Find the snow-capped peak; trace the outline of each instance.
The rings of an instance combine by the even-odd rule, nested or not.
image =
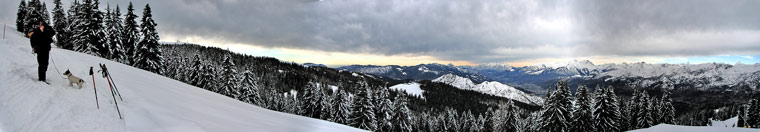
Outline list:
[[[579,68],[577,69],[583,68],[587,68],[596,66],[590,61],[588,60],[572,60],[574,61],[564,62],[546,63],[544,63],[533,65],[532,66],[543,68],[558,68],[562,67],[571,68]]]
[[[441,76],[431,81],[436,82],[440,82],[448,84],[461,89],[471,89],[472,86],[475,86],[474,82],[469,79],[452,74],[448,74]]]
[[[478,84],[473,83],[470,79],[451,74],[447,74],[435,79],[431,81],[435,82],[439,82],[448,84],[458,88],[463,89],[477,91],[483,93],[507,98],[526,103],[531,104],[540,104],[544,101],[542,98],[525,93],[513,87],[494,81],[486,81],[482,83]]]

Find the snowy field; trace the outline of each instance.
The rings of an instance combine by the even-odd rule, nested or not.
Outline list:
[[[273,111],[245,103],[171,79],[125,65],[89,55],[62,49],[52,48],[51,57],[55,63],[50,63],[47,73],[50,85],[36,81],[37,67],[35,56],[31,52],[29,41],[11,27],[5,40],[0,40],[0,131],[9,132],[36,132],[65,131],[88,132],[100,131],[105,132],[134,131],[179,131],[184,132],[207,131],[219,132],[236,131],[313,131],[335,132],[340,131],[364,131],[355,128],[322,120],[315,119]],[[90,66],[96,67],[99,62],[107,65],[124,100],[114,102],[105,79],[96,75],[93,82],[92,77],[87,74]],[[62,72],[69,68],[74,75],[87,81],[81,89],[68,86],[67,81],[56,71],[55,66]],[[115,103],[119,106],[124,119],[119,119]],[[96,107],[95,95],[97,96],[100,109]],[[97,95],[94,94],[93,85],[97,86]]]
[[[675,125],[665,124],[661,124],[659,125],[653,126],[649,128],[630,131],[631,132],[756,132],[760,131],[760,129],[739,128],[723,127],[701,126],[685,126]]]
[[[409,83],[399,84],[389,87],[393,89],[405,91],[407,94],[412,95],[419,96],[424,98],[422,94],[425,91],[420,88],[420,84],[415,82],[411,82]]]
[[[738,120],[737,116],[729,119],[722,121],[712,121],[713,126],[685,126],[666,124],[662,124],[654,126],[649,128],[630,131],[632,132],[756,132],[760,131],[760,129],[737,128],[732,127]]]

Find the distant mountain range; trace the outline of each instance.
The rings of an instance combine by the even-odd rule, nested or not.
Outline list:
[[[355,65],[339,67],[337,69],[364,73],[401,80],[431,80],[449,74],[467,78],[476,83],[488,81],[495,81],[535,93],[542,94],[557,81],[564,80],[569,81],[574,86],[580,84],[585,85],[610,84],[624,85],[630,87],[648,88],[652,89],[659,88],[663,89],[736,92],[757,90],[760,83],[760,64],[737,64],[733,65],[718,63],[690,64],[648,64],[643,62],[635,63],[610,64],[596,65],[587,60],[577,61],[578,60],[565,63],[543,64],[520,67],[514,67],[504,64],[484,64],[472,66],[460,66],[436,64],[422,64],[414,66],[405,66],[389,65],[385,66],[367,65]]]

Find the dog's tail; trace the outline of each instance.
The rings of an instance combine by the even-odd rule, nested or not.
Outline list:
[[[81,79],[78,81],[81,83],[85,83],[85,81]]]

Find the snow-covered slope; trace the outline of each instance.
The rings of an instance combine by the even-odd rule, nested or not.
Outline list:
[[[407,94],[412,95],[419,96],[423,98],[425,97],[421,94],[425,91],[420,88],[421,85],[419,83],[413,82],[409,82],[411,83],[407,83],[399,84],[389,87],[393,89],[405,91]]]
[[[525,93],[513,87],[494,81],[486,81],[479,84],[476,84],[469,79],[451,74],[447,74],[433,80],[433,82],[439,82],[448,84],[458,88],[476,91],[501,97],[503,97],[530,104],[542,104],[543,99],[539,97]]]
[[[37,65],[27,39],[16,32],[8,32],[6,40],[0,40],[0,131],[15,132],[80,131],[105,131],[109,132],[128,131],[179,131],[183,132],[202,131],[222,132],[227,131],[324,131],[328,132],[341,131],[364,131],[356,128],[321,120],[273,111],[238,101],[219,94],[208,91],[145,71],[111,61],[81,53],[55,48],[51,50],[51,57],[55,64],[51,63],[47,74],[50,85],[36,81]],[[102,62],[107,65],[125,101],[113,102],[106,80],[96,75],[94,83],[88,73],[88,68]],[[61,70],[70,69],[73,74],[80,77],[86,81],[82,89],[69,87],[66,80],[56,72],[55,67]],[[119,119],[114,102],[118,104],[124,119]],[[99,98],[100,109],[96,108],[95,95]],[[93,84],[97,86],[97,96],[93,90]]]
[[[726,127],[722,127],[700,126],[685,126],[666,124],[658,124],[660,125],[653,126],[649,128],[640,129],[629,131],[632,132],[755,132],[760,131],[760,130],[756,129],[744,128]]]

